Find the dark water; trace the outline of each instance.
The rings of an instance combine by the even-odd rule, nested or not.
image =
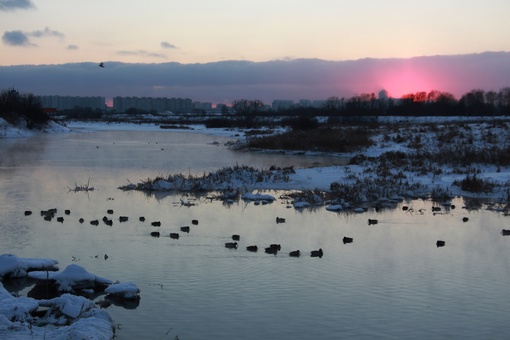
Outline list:
[[[135,282],[142,292],[139,306],[109,306],[108,311],[119,326],[117,337],[122,339],[200,339],[464,338],[504,339],[509,335],[510,298],[508,292],[510,277],[510,238],[498,233],[509,224],[509,217],[483,208],[467,212],[461,199],[454,200],[456,209],[433,215],[431,201],[415,201],[401,203],[413,208],[414,213],[402,211],[401,207],[359,214],[327,212],[323,207],[301,211],[288,208],[284,198],[267,205],[239,202],[229,205],[203,197],[195,199],[178,195],[147,196],[141,193],[119,191],[117,186],[162,174],[179,172],[199,174],[238,163],[259,167],[334,163],[333,159],[272,156],[232,152],[221,146],[228,138],[189,133],[165,132],[102,131],[95,133],[52,135],[20,140],[0,140],[0,253],[13,253],[20,257],[41,257],[58,259],[62,269],[72,263],[78,263],[94,274],[113,280]],[[277,242],[283,247],[277,256],[245,251],[247,245],[256,244],[260,248]],[[56,207],[64,223],[44,221],[38,214],[40,210]],[[106,216],[107,209],[113,209],[114,226],[91,226],[88,221]],[[231,234],[241,235],[238,250],[226,249],[223,243],[231,241]],[[89,180],[94,192],[69,192],[68,187],[86,184]],[[310,250],[324,249],[323,258],[310,258]],[[189,207],[180,205],[180,198],[191,199],[196,205]],[[298,249],[304,254],[299,258],[288,257],[289,252]],[[168,238],[169,232],[181,232],[178,240]],[[446,240],[446,247],[436,248],[437,239]],[[276,216],[287,218],[285,224],[275,224]],[[154,230],[162,232],[160,239],[148,236]],[[368,218],[379,219],[378,225],[367,225]],[[178,231],[184,225],[190,225],[190,234]],[[161,221],[161,228],[150,227],[150,221]],[[343,244],[343,236],[353,237],[353,243]],[[120,215],[130,217],[126,223],[117,222]],[[22,212],[28,208],[36,213],[26,217]],[[63,215],[64,209],[71,209],[71,216]],[[19,291],[27,295],[31,286]],[[283,192],[269,192],[278,198]],[[146,222],[139,222],[140,215],[146,217]],[[191,224],[192,219],[198,219],[199,225]]]

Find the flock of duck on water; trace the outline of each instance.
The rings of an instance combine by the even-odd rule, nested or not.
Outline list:
[[[41,210],[40,215],[47,221],[51,221],[57,213],[57,208],[52,208],[54,209]],[[276,255],[281,249],[281,244],[271,244],[267,247],[264,247],[264,253]],[[232,242],[226,242],[225,247],[229,249],[237,249],[239,245],[237,241],[240,241],[240,235],[236,234],[232,235]],[[324,253],[321,247],[320,249],[311,251],[309,256],[322,258]],[[102,219],[103,223],[109,226],[113,226],[113,220],[105,215]],[[299,257],[303,254],[300,250],[294,250],[288,253],[290,257]],[[257,252],[260,248],[256,245],[248,245],[245,250],[252,252]],[[190,233],[190,226],[183,226],[179,228],[181,232]],[[354,238],[345,236],[343,239],[344,244],[352,243]],[[128,216],[119,216],[118,220],[120,223],[129,221]],[[443,247],[447,243],[443,240],[437,240],[436,245],[438,247]],[[152,221],[150,226],[157,227],[161,227],[161,221]],[[501,234],[504,236],[510,236],[510,229],[502,229]],[[179,233],[173,232],[168,235],[173,239],[179,239]],[[373,225],[378,224],[378,219],[368,219],[368,224]],[[161,233],[158,231],[153,231],[149,234],[153,237],[160,237]],[[285,223],[285,218],[276,217],[276,224]],[[95,226],[99,225],[99,220],[95,219],[90,221],[90,224]],[[64,216],[57,216],[56,221],[62,223],[64,222]],[[33,211],[27,210],[23,213],[27,216],[31,215]],[[115,212],[111,209],[107,209],[107,214],[111,215]],[[198,220],[193,219],[191,224],[196,225],[199,224]],[[65,215],[69,215],[72,213],[67,209],[63,211]],[[139,222],[145,222],[145,217],[139,217]],[[79,222],[84,224],[84,219],[80,217]],[[467,222],[468,218],[463,216],[463,222]]]
[[[52,208],[54,209],[41,210],[40,215],[47,221],[51,221],[57,215],[57,208]],[[276,255],[281,249],[281,244],[270,244],[269,246],[264,248],[265,253]],[[240,235],[235,234],[231,236],[234,242],[229,242],[225,243],[225,247],[231,249],[237,249],[239,244],[235,241],[240,241]],[[320,249],[311,251],[309,256],[322,258],[324,253],[321,247]],[[106,226],[113,226],[113,220],[105,215],[102,219],[102,221]],[[260,248],[256,245],[248,245],[245,250],[252,252],[257,252]],[[288,255],[292,257],[298,257],[302,255],[301,250],[293,250]],[[191,228],[188,226],[183,226],[179,228],[181,232],[189,233]],[[179,233],[171,232],[168,236],[173,239],[179,239]],[[126,216],[119,216],[118,220],[121,223],[126,222],[130,219]],[[161,221],[152,221],[150,226],[157,227],[161,227]],[[344,237],[343,240],[344,244],[353,242],[353,238],[349,237]],[[153,237],[160,237],[161,233],[158,231],[153,231],[149,234]],[[90,224],[96,226],[101,222],[98,219],[90,220]],[[276,223],[285,223],[285,219],[277,216]],[[57,222],[64,223],[64,218],[62,215],[56,218]],[[27,216],[31,215],[33,211],[27,210],[23,213]],[[111,215],[115,212],[111,209],[107,209],[107,214]],[[199,224],[198,220],[193,219],[191,224],[196,225]],[[70,215],[71,213],[67,208],[64,212],[65,215]],[[139,222],[145,222],[145,217],[139,217]],[[81,224],[85,222],[83,218],[79,218],[79,223]]]

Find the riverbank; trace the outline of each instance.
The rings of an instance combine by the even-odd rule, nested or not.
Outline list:
[[[222,190],[229,189],[268,190],[272,189],[327,192],[328,199],[347,201],[358,204],[397,198],[431,198],[445,201],[456,196],[491,199],[505,204],[510,198],[510,139],[509,119],[502,117],[418,117],[407,117],[399,119],[395,117],[385,117],[377,127],[371,127],[372,145],[358,152],[350,153],[329,153],[330,157],[341,157],[351,160],[345,166],[296,168],[282,176],[277,170],[272,170],[271,180],[262,180],[245,177],[239,173],[234,182],[226,178],[219,178],[216,187],[201,182],[200,178],[190,179],[195,183],[181,181],[182,186],[163,184],[164,178],[154,177],[155,186],[147,186],[148,182],[135,184],[128,189],[139,189],[149,191],[175,190],[179,191],[202,190]],[[22,127],[7,126],[5,122],[0,122],[0,135],[5,138],[28,137],[38,133],[67,132],[71,131],[88,132],[112,130],[166,131],[157,124],[86,122],[72,121],[63,126],[53,123],[44,132],[28,130]],[[197,124],[181,129],[172,129],[172,132],[191,132],[233,138],[227,147],[241,148],[247,138],[257,138],[248,130],[226,129],[208,129],[203,125]],[[310,156],[329,154],[316,150],[310,145],[309,150],[294,151],[278,150],[247,150],[248,152],[289,153]],[[268,169],[256,169],[267,174]],[[125,182],[118,185],[125,186]]]
[[[409,120],[371,127],[372,146],[357,152],[330,155],[351,159],[345,166],[323,167],[319,166],[305,169],[295,169],[291,172],[280,173],[278,169],[258,169],[259,177],[240,171],[234,176],[224,176],[220,173],[212,173],[200,178],[173,174],[165,178],[158,177],[145,182],[122,187],[123,189],[153,191],[198,191],[243,189],[254,190],[266,190],[273,189],[323,192],[322,199],[326,198],[331,201],[342,201],[360,205],[391,199],[431,198],[443,202],[457,196],[490,199],[505,204],[510,198],[510,138],[509,119],[474,119],[470,117],[464,121],[460,120],[414,121]],[[220,132],[238,138],[235,148],[242,149],[247,137],[243,131],[197,129],[202,133],[214,134]],[[309,156],[325,154],[320,151],[301,150],[299,154]],[[256,149],[248,152],[295,153],[283,150],[264,150]],[[216,178],[215,184],[210,182],[211,177]],[[322,204],[318,200],[309,204]],[[233,172],[234,168],[222,174]]]

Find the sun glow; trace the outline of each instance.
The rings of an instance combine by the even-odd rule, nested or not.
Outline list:
[[[426,92],[436,89],[437,84],[433,79],[433,75],[425,70],[413,68],[408,65],[404,65],[400,69],[393,68],[383,72],[381,75],[381,84],[382,88],[386,89],[390,97],[399,98],[407,94],[425,91]]]

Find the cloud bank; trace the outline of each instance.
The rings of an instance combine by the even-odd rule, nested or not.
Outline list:
[[[35,7],[32,1],[28,0],[0,0],[0,11],[11,11],[21,9],[30,9],[35,8]]]
[[[99,68],[96,63],[75,63],[56,65],[24,65],[0,67],[0,89],[14,87],[20,91],[43,95],[103,96],[109,98],[116,96],[183,97],[216,103],[230,103],[236,99],[260,99],[269,104],[275,99],[325,99],[331,96],[347,98],[357,94],[376,92],[385,88],[391,96],[398,97],[406,93],[435,90],[449,92],[459,97],[473,89],[497,90],[510,85],[510,52],[488,52],[479,54],[419,57],[406,59],[365,59],[349,61],[330,61],[315,59],[280,60],[264,62],[227,61],[199,64],[162,63],[132,64],[116,62],[105,62],[105,68]]]

